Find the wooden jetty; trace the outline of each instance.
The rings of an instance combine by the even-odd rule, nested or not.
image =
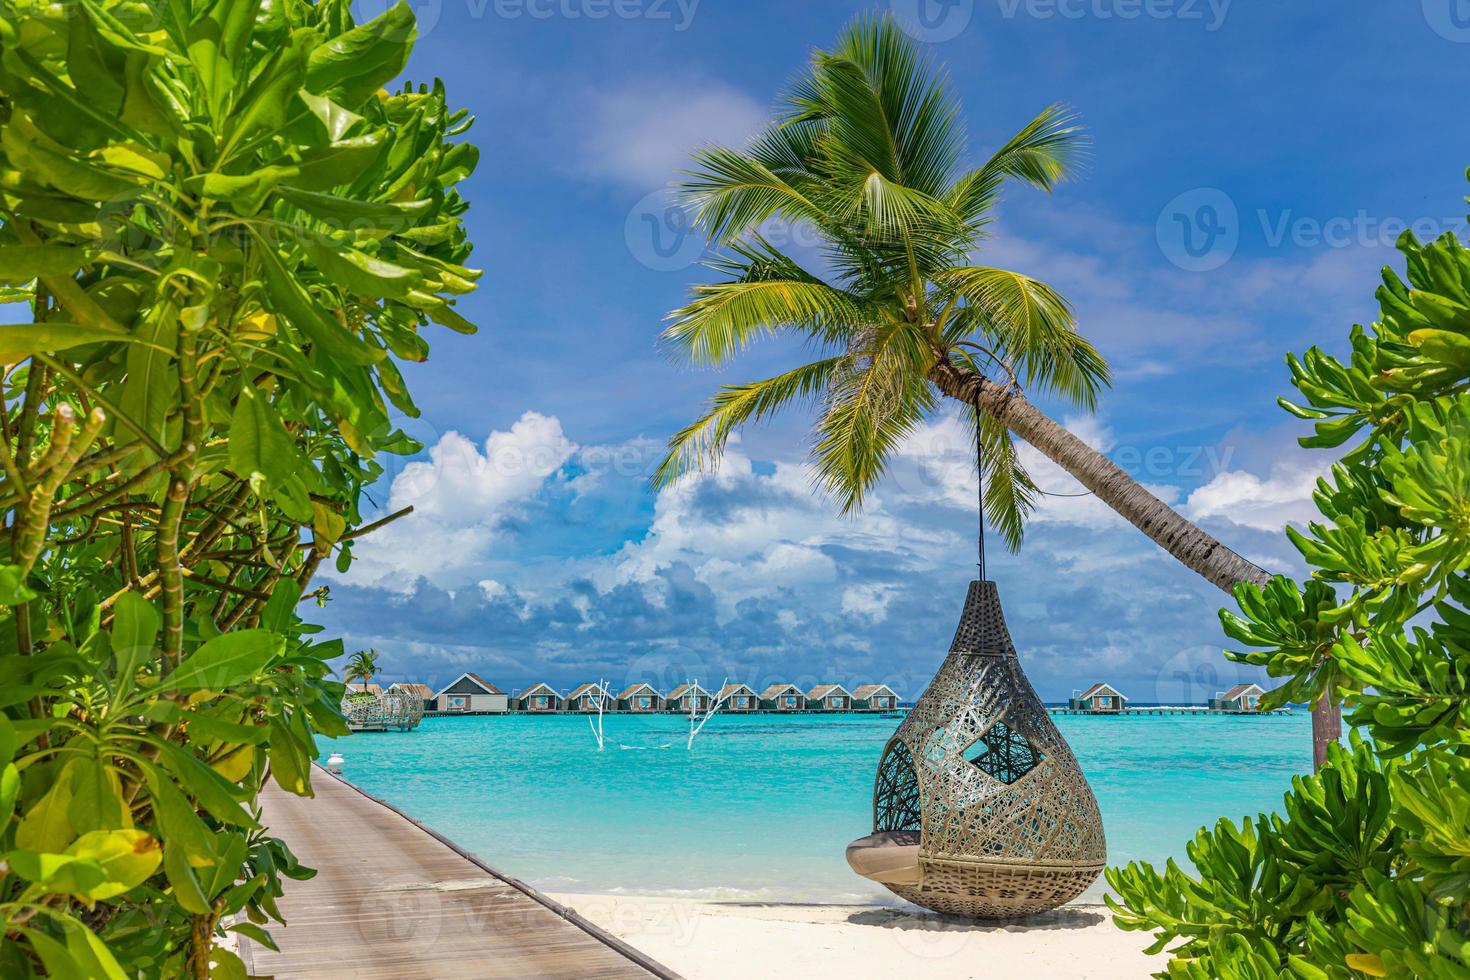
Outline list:
[[[305,881],[288,881],[280,906],[289,924],[268,929],[280,949],[273,951],[242,937],[242,955],[250,974],[285,980],[379,980],[456,980],[460,978],[666,978],[678,980],[678,975],[525,884],[490,867],[399,811],[318,767],[312,772],[316,799],[296,798],[272,784],[261,794],[266,824],[317,876]]]

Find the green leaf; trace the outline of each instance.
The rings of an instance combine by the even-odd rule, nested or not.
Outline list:
[[[199,881],[181,845],[172,840],[166,840],[163,849],[163,865],[167,879],[172,887],[174,899],[187,911],[197,915],[211,914],[212,908],[200,885]]]
[[[77,836],[70,822],[68,812],[72,796],[70,765],[63,768],[50,788],[25,814],[15,831],[15,843],[20,848],[33,851],[52,853],[61,853]]]
[[[343,104],[356,105],[402,72],[416,36],[416,18],[407,3],[400,2],[373,20],[350,30],[313,50],[308,61],[305,87],[312,93],[340,92]]]
[[[202,689],[222,691],[248,680],[279,655],[285,643],[282,638],[264,629],[246,629],[217,636],[203,644],[163,680],[162,690],[195,690]]]
[[[122,798],[121,786],[115,773],[96,756],[75,756],[70,764],[71,778],[71,797],[68,807],[68,819],[73,830],[82,833],[123,827],[126,806]]]
[[[25,850],[14,850],[4,855],[4,862],[19,876],[39,886],[48,893],[85,894],[106,882],[107,874],[98,862],[85,855],[42,853]]]
[[[146,771],[146,778],[153,805],[154,817],[161,837],[167,848],[179,847],[186,856],[191,866],[200,867],[212,866],[218,858],[212,833],[199,816],[191,802],[166,774],[151,765]]]
[[[114,605],[114,618],[111,636],[115,675],[120,697],[126,697],[131,690],[140,666],[151,658],[157,648],[155,643],[161,624],[161,618],[151,602],[134,592],[128,591],[119,596]]]
[[[248,386],[242,390],[235,409],[229,433],[230,468],[240,477],[249,480],[257,474],[265,478],[267,485],[274,487],[292,478],[303,464],[302,455],[274,408],[265,395]]]
[[[384,356],[384,352],[368,344],[346,327],[325,313],[287,270],[268,243],[258,238],[262,247],[256,251],[260,257],[261,270],[266,283],[269,302],[272,311],[282,316],[330,355],[356,365],[372,364]]]
[[[315,217],[330,223],[340,230],[353,230],[396,231],[412,227],[418,219],[432,207],[432,201],[420,200],[397,203],[374,202],[296,188],[282,183],[275,192],[285,200]]]
[[[163,765],[174,774],[208,813],[220,822],[245,829],[256,829],[260,826],[244,808],[234,794],[240,790],[189,752],[169,744],[162,754]]]
[[[41,277],[70,276],[91,262],[93,255],[91,249],[62,245],[41,244],[37,245],[0,245],[0,284],[21,285]]]
[[[381,298],[406,299],[422,278],[418,272],[369,256],[351,247],[344,247],[332,242],[315,239],[305,242],[305,249],[312,260],[327,277],[358,293]]]
[[[54,321],[41,323],[0,325],[0,362],[9,364],[18,362],[37,353],[53,353],[86,344],[102,342],[128,341],[134,339],[129,335],[101,327]]]
[[[67,853],[81,859],[90,860],[100,866],[106,877],[103,883],[79,890],[89,899],[102,900],[121,894],[146,881],[158,868],[162,860],[161,845],[151,835],[136,829],[96,830],[83,835],[68,848]]]
[[[295,610],[301,596],[301,586],[292,578],[282,578],[277,583],[271,594],[270,599],[262,611],[260,623],[261,627],[276,633],[285,632],[296,620]]]
[[[27,585],[22,571],[17,565],[5,564],[0,566],[0,605],[14,606],[37,599],[38,594]]]

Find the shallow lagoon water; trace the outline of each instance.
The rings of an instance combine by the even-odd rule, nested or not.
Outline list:
[[[899,721],[875,716],[716,716],[686,752],[687,720],[683,717],[611,715],[604,720],[607,748],[599,753],[585,717],[572,716],[429,717],[412,733],[362,734],[320,743],[345,755],[345,777],[444,834],[491,864],[548,891],[682,894],[690,897],[855,903],[891,896],[850,873],[842,856],[847,842],[870,831],[873,774],[882,749]],[[1184,845],[1204,824],[1278,808],[1293,775],[1310,770],[1310,717],[1301,713],[1287,716],[1245,717],[1201,716],[1059,717],[1055,720],[1074,750],[1098,797],[1107,833],[1110,862],[1185,860]]]

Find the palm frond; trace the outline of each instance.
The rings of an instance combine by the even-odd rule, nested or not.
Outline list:
[[[832,343],[862,323],[862,303],[858,298],[803,272],[792,260],[745,251],[742,258],[723,257],[713,263],[732,276],[732,281],[694,286],[694,300],[669,314],[670,324],[661,335],[661,345],[687,363],[717,367],[756,339],[794,329],[822,343]]]
[[[867,491],[880,479],[894,450],[934,407],[935,395],[922,366],[930,357],[928,346],[919,326],[897,321],[875,329],[858,357],[849,362],[845,371],[834,378],[830,388],[828,406],[816,426],[817,440],[811,451],[817,485],[839,501],[844,514],[859,508]]]
[[[840,355],[807,364],[773,377],[744,384],[723,386],[711,400],[709,411],[670,439],[668,452],[655,471],[650,484],[655,490],[674,483],[680,476],[716,462],[732,434],[743,425],[765,419],[793,403],[814,402],[821,398],[833,378],[848,360],[848,355]]]
[[[1018,551],[1023,540],[1026,521],[1035,508],[1039,490],[1022,464],[1009,431],[991,416],[979,415],[978,420],[978,441],[980,476],[984,486],[983,500],[986,519],[999,533],[1010,551]],[[973,433],[977,418],[972,408],[969,414]]]
[[[946,330],[945,343],[953,343],[978,330],[990,339],[998,355],[1006,360],[1021,381],[1061,396],[1084,408],[1092,409],[1110,380],[1106,362],[1091,344],[1077,332],[1071,306],[1049,285],[1022,274],[994,268],[969,266],[949,269],[934,278],[941,288],[962,298],[966,305],[951,320]]]
[[[686,172],[686,179],[676,185],[681,200],[693,207],[697,226],[705,230],[711,241],[725,243],[748,234],[769,218],[779,216],[792,221],[807,221],[818,224],[827,218],[822,209],[784,179],[751,155],[723,147],[713,147],[696,152],[693,169]]]
[[[1090,142],[1075,113],[1064,104],[1058,103],[1047,107],[1018,132],[979,169],[1023,180],[1042,190],[1051,191],[1062,181],[1076,175],[1086,157]]]
[[[924,55],[921,45],[900,28],[891,15],[860,18],[843,34],[825,64],[831,66],[850,65],[860,73],[862,84],[872,96],[832,102],[832,135],[851,146],[850,134],[857,125],[882,125],[896,170],[883,173],[887,178],[936,197],[941,194],[964,150],[963,128],[957,125],[959,106],[949,93],[946,76]]]

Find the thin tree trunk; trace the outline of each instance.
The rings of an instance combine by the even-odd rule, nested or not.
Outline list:
[[[1176,559],[1228,594],[1242,581],[1265,587],[1270,575],[1179,514],[1137,482],[1128,473],[1039,410],[1014,388],[995,384],[942,358],[930,372],[930,378],[944,394],[979,409],[1052,460]],[[1324,764],[1327,747],[1341,735],[1341,707],[1324,696],[1313,709],[1313,758],[1316,769]]]

